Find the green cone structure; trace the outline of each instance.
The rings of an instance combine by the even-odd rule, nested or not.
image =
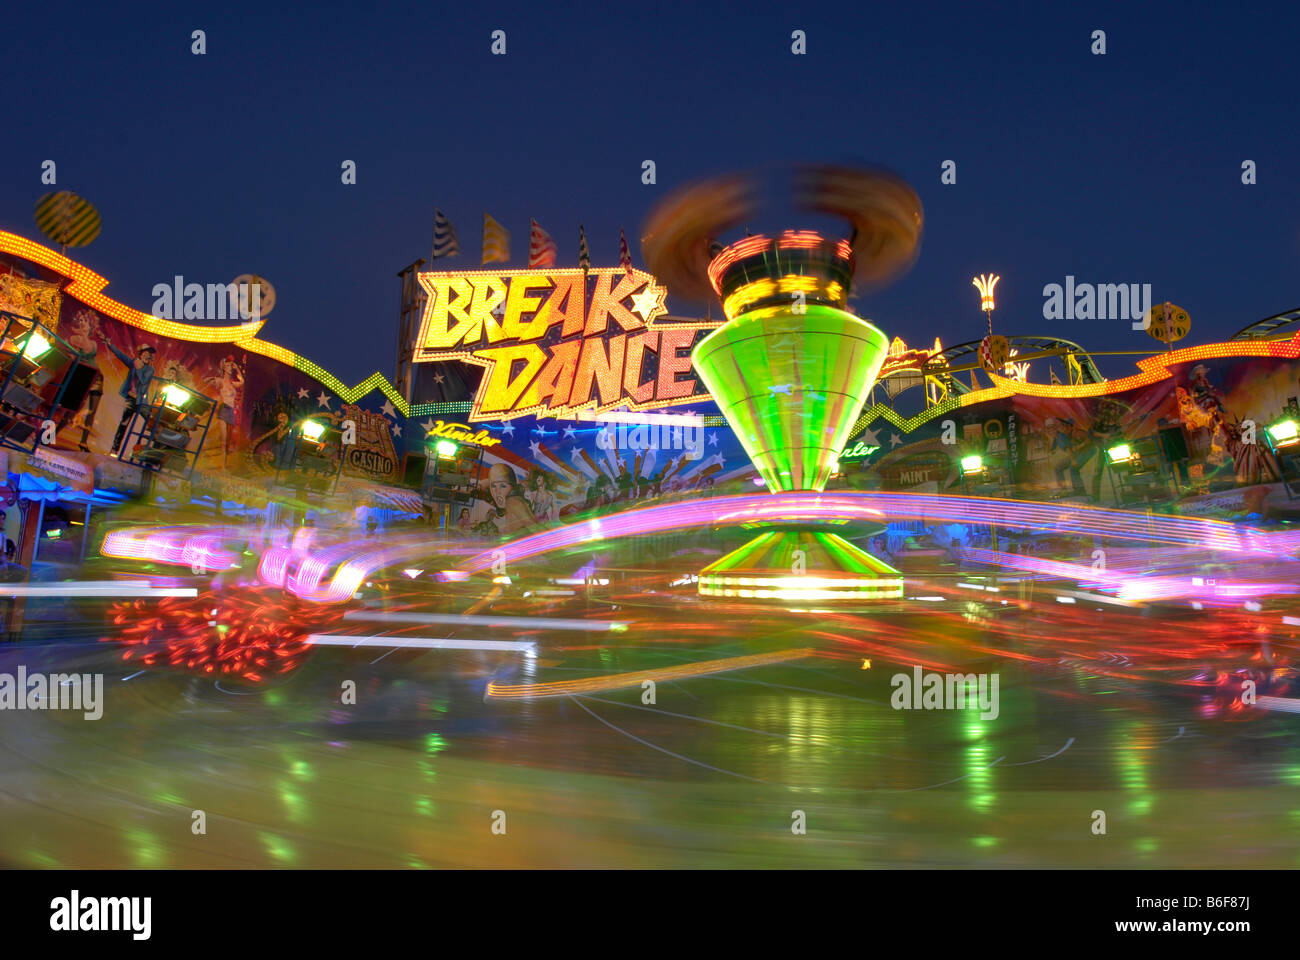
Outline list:
[[[810,303],[802,315],[767,308],[740,315],[697,344],[691,361],[771,491],[823,491],[888,352],[888,340],[878,328],[842,310]]]
[[[771,492],[823,491],[888,353],[888,339],[878,328],[843,309],[845,287],[831,278],[808,277],[816,261],[806,262],[793,278],[778,244],[744,258],[723,252],[714,264],[731,261],[714,281],[722,297],[752,308],[734,317],[696,346],[691,361]],[[898,571],[833,533],[788,528],[770,530],[705,568],[698,579],[701,596],[789,600],[867,600],[900,597],[904,583]],[[778,292],[781,284],[813,292],[802,299]],[[743,242],[756,251],[755,237]]]

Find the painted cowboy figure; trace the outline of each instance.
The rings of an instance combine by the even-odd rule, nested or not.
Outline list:
[[[148,389],[154,375],[154,369],[152,365],[156,352],[154,347],[147,345],[138,347],[136,357],[131,357],[111,343],[101,330],[100,339],[109,349],[127,368],[127,374],[118,394],[125,400],[125,405],[112,447],[111,454],[118,453],[129,424],[139,405],[146,402]]]

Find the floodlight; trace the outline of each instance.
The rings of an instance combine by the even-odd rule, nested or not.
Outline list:
[[[28,334],[22,351],[22,355],[35,362],[44,354],[51,349],[51,343],[39,333],[34,330]]]
[[[1125,443],[1113,446],[1107,450],[1107,456],[1112,464],[1127,463],[1133,459],[1133,453],[1129,444]]]
[[[170,406],[178,410],[183,409],[193,395],[190,392],[178,384],[174,383],[169,383],[164,386],[162,391],[165,403]]]
[[[1275,445],[1279,447],[1285,447],[1293,445],[1300,441],[1300,428],[1295,420],[1287,419],[1274,424],[1267,428],[1269,434]]]

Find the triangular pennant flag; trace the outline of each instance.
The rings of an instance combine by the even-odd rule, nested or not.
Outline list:
[[[589,251],[584,227],[580,224],[579,266],[585,271],[590,270],[591,264]]]
[[[620,227],[620,249],[619,260],[620,264],[626,271],[631,272],[632,268],[630,253],[623,228]]]

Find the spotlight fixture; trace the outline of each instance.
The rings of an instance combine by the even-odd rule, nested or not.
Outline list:
[[[960,462],[963,475],[969,475],[981,473],[983,469],[982,457],[979,455],[970,455],[962,458]]]
[[[168,383],[163,388],[162,392],[165,404],[177,410],[183,410],[185,406],[192,398],[192,393],[176,383]]]
[[[34,330],[27,335],[22,351],[22,355],[32,361],[36,361],[51,349],[52,343],[38,332]]]
[[[1117,464],[1130,463],[1134,458],[1134,454],[1129,444],[1123,443],[1110,447],[1107,451],[1107,455],[1111,464]]]
[[[321,424],[313,420],[305,420],[301,425],[301,432],[304,437],[314,442],[319,442],[325,431],[325,427]]]
[[[450,459],[454,457],[458,450],[458,445],[450,440],[443,439],[436,442],[435,448],[437,455],[444,459]]]
[[[1280,421],[1266,428],[1275,446],[1279,448],[1288,447],[1300,442],[1300,427],[1295,420],[1288,419]]]

